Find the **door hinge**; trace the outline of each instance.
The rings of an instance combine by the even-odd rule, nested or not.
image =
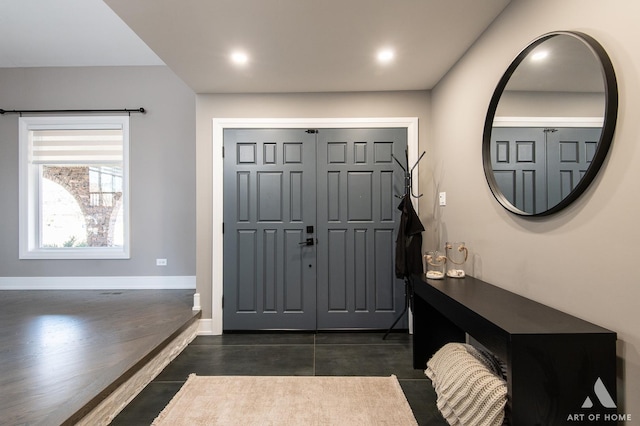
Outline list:
[[[224,308],[224,294],[222,297],[221,306],[223,310]]]
[[[314,134],[318,133],[318,130],[316,129],[309,129],[305,131],[306,133],[310,134]]]
[[[224,221],[222,224],[222,232],[224,235]]]
[[[222,158],[224,158],[225,154],[225,150],[223,145],[222,150]]]

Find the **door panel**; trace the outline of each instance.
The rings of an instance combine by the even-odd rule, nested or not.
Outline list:
[[[306,233],[306,225],[315,225],[315,138],[300,129],[226,129],[224,133],[225,156],[224,161],[224,303],[223,326],[225,330],[284,329],[316,329],[316,304],[315,247],[301,244],[312,235]]]
[[[400,213],[395,206],[400,201],[393,196],[403,194],[403,176],[392,157],[392,153],[399,159],[404,158],[407,138],[406,129],[319,129],[317,153],[318,185],[318,329],[363,328],[387,328],[404,308],[404,283],[394,277],[394,248],[397,223]]]
[[[314,135],[299,129],[226,129],[224,135],[225,156],[224,163],[224,330],[288,329],[387,329],[404,308],[404,283],[394,277],[395,238],[400,215],[397,206],[404,187],[403,175],[391,155],[404,159],[407,142],[407,129],[321,129]],[[407,326],[406,319],[399,326]]]
[[[529,212],[539,212],[547,210],[546,178],[546,159],[545,136],[543,129],[533,128],[508,128],[494,128],[492,134],[491,157],[497,183],[510,203],[521,210]]]
[[[601,128],[559,128],[547,133],[547,149],[549,181],[549,207],[557,204],[571,192],[582,178],[592,161],[601,133]]]

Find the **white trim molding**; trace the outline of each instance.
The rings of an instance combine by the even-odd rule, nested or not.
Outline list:
[[[18,251],[19,259],[130,259],[129,166],[129,116],[37,116],[37,117],[19,117],[19,202]],[[122,218],[122,245],[107,247],[49,247],[45,246],[43,208],[43,165],[69,166],[74,165],[104,167],[118,166],[122,168],[122,194],[121,198]],[[79,137],[69,132],[116,130],[121,131],[121,135],[116,138],[117,145],[111,145],[113,141],[102,135],[96,140],[91,140],[88,147],[79,146],[76,141],[70,144],[68,138]],[[35,137],[32,133],[40,131],[63,131],[65,136],[61,142],[58,136],[52,137],[42,144],[54,144],[43,151],[34,146]],[[48,151],[45,155],[38,160],[35,154]],[[82,139],[92,137],[82,133]]]
[[[223,146],[223,136],[225,128],[308,128],[312,129],[347,128],[407,128],[407,141],[408,161],[410,165],[415,164],[419,157],[418,117],[366,117],[364,118],[285,118],[281,119],[271,118],[212,118],[212,194],[223,194],[223,159],[221,154]],[[222,232],[223,214],[223,198],[213,196],[212,201],[212,230],[212,321],[210,329],[212,335],[222,335],[223,325],[222,297],[223,293],[223,236]],[[416,168],[413,181],[414,191],[418,192],[418,168]]]
[[[130,289],[196,289],[196,276],[86,276],[78,277],[74,276],[72,277],[0,277],[0,290],[107,290]]]
[[[198,323],[199,323],[198,330],[198,335],[218,335],[222,333],[214,333],[213,326],[213,320],[211,319],[200,319]]]
[[[602,127],[604,122],[604,117],[522,117],[498,116],[494,118],[493,127],[577,127],[581,128],[598,127]]]

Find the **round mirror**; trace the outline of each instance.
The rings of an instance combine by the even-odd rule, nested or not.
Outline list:
[[[618,100],[616,77],[610,59],[601,45],[588,35],[576,32],[554,32],[540,36],[518,54],[497,85],[489,106],[483,132],[483,161],[486,178],[495,198],[508,210],[521,216],[542,216],[560,211],[580,196],[592,181],[603,163],[611,143],[616,123]]]

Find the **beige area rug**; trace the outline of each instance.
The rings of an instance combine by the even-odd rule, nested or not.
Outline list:
[[[382,377],[262,376],[197,376],[192,374],[180,390],[155,420],[153,425],[189,426],[206,425],[389,425],[397,426],[418,425],[396,376]]]

